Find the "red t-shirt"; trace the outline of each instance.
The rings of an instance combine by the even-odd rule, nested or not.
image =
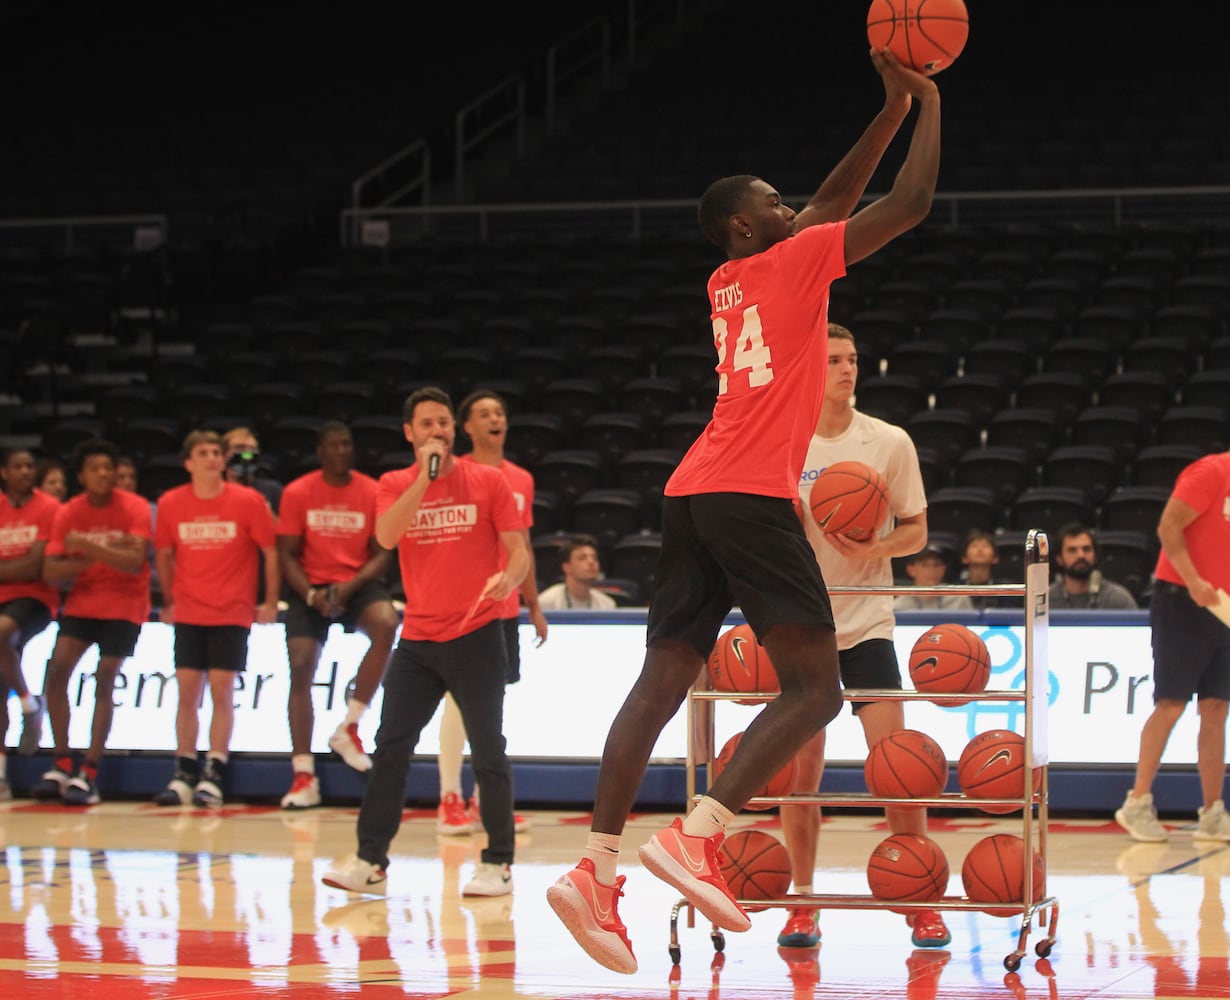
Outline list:
[[[533,516],[534,482],[531,474],[525,469],[504,458],[499,469],[511,489],[518,513],[521,517],[521,527],[527,531],[533,527]],[[502,620],[519,617],[521,603],[519,591],[513,591],[502,605],[499,616]],[[500,568],[504,568],[507,563],[507,553],[501,548]],[[472,455],[465,455],[459,461],[475,462]]]
[[[671,496],[721,492],[736,492],[793,499],[819,414],[827,370],[827,314],[830,283],[844,275],[844,221],[807,228],[761,253],[722,264],[707,282],[718,361],[719,386],[712,418],[668,481],[664,492]]]
[[[1188,552],[1197,570],[1210,584],[1230,592],[1230,561],[1225,557],[1230,551],[1230,452],[1203,456],[1181,471],[1171,494],[1198,512],[1199,516],[1187,526],[1184,533]],[[1163,550],[1159,557],[1155,572],[1157,579],[1181,585],[1185,584]]]
[[[150,607],[150,569],[148,559],[143,559],[138,573],[126,573],[96,561],[73,580],[62,609],[63,614],[73,617],[123,620],[140,624],[148,619]],[[103,544],[127,536],[140,537],[148,543],[151,531],[151,514],[148,502],[136,494],[116,488],[107,504],[100,507],[92,506],[86,493],[80,494],[57,507],[50,540],[44,553],[50,556],[65,556],[64,539],[69,532],[85,533],[94,543]]]
[[[443,642],[458,638],[502,616],[504,603],[487,601],[474,607],[490,576],[500,569],[506,557],[499,533],[520,530],[523,525],[510,488],[500,471],[472,462],[457,461],[448,475],[440,477],[428,487],[419,508],[415,524],[406,531],[397,548],[406,602],[401,635],[405,639]],[[418,466],[383,474],[378,482],[377,513],[383,515],[417,478]]]
[[[255,489],[227,481],[221,494],[212,499],[197,498],[190,483],[168,490],[159,498],[156,531],[156,549],[173,549],[174,557],[171,595],[176,623],[203,625],[232,625],[250,627],[254,621],[261,550],[275,545],[275,522],[267,499]]]
[[[311,584],[329,584],[351,579],[371,557],[370,541],[375,529],[377,482],[361,472],[351,471],[348,485],[337,487],[327,484],[322,471],[313,471],[296,479],[286,486],[280,499],[277,535],[302,537],[301,562]]]
[[[36,489],[26,503],[16,508],[5,494],[0,494],[0,561],[16,560],[27,555],[37,542],[46,543],[50,540],[55,517],[61,506],[54,498]],[[39,579],[0,581],[0,605],[24,597],[33,598],[45,604],[54,616],[58,608],[60,597],[57,588]]]

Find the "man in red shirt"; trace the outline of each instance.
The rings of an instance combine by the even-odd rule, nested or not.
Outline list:
[[[1195,694],[1198,714],[1197,763],[1203,802],[1198,811],[1194,841],[1212,843],[1230,843],[1230,817],[1222,800],[1226,771],[1225,734],[1230,696],[1230,563],[1225,556],[1230,552],[1230,452],[1201,457],[1181,471],[1160,518],[1158,534],[1162,547],[1155,570],[1155,583],[1149,605],[1154,665],[1153,688],[1154,709],[1142,727],[1135,781],[1114,818],[1136,841],[1165,842],[1169,836],[1158,819],[1151,788],[1172,730]]]
[[[459,459],[463,462],[475,462],[498,469],[507,481],[517,506],[531,565],[517,593],[509,595],[501,614],[508,661],[508,683],[515,683],[520,677],[519,615],[523,599],[539,645],[547,639],[548,624],[539,604],[534,557],[529,534],[533,521],[534,479],[528,471],[504,457],[504,448],[509,426],[506,402],[497,393],[479,388],[468,395],[459,406],[460,425],[472,444],[472,451]],[[440,752],[438,758],[441,797],[437,818],[437,832],[445,835],[466,834],[482,828],[477,783],[468,805],[462,795],[462,763],[466,732],[454,699],[446,693],[440,727]],[[520,831],[529,825],[524,816],[514,816],[515,830]]]
[[[30,791],[37,799],[60,799],[71,805],[91,805],[101,801],[96,780],[112,719],[114,680],[124,660],[132,654],[150,609],[149,565],[150,511],[145,499],[114,486],[117,448],[107,440],[91,439],[77,446],[71,464],[84,491],[58,507],[44,559],[44,580],[50,584],[71,581],[59,620],[59,629],[46,672],[44,691],[55,744],[55,764]],[[81,658],[92,645],[98,645],[99,658],[94,677],[94,707],[90,746],[75,773],[69,742],[70,704],[68,694],[69,679]]]
[[[0,703],[0,733],[8,732],[8,691],[16,692],[21,705],[23,724],[17,752],[28,755],[38,750],[44,712],[42,700],[30,692],[21,668],[21,653],[26,643],[47,628],[59,607],[59,592],[43,580],[44,553],[59,503],[34,487],[35,462],[30,451],[18,448],[0,452],[0,650],[0,681],[5,691]],[[7,778],[5,748],[0,745],[0,802],[12,797]]]
[[[292,745],[293,785],[280,802],[284,810],[319,805],[322,797],[310,745],[314,723],[312,683],[330,624],[337,620],[347,631],[360,630],[371,642],[357,669],[352,692],[346,700],[346,716],[330,738],[329,745],[353,768],[364,772],[372,767],[357,734],[358,724],[380,684],[400,622],[385,581],[392,554],[375,541],[377,481],[353,469],[354,451],[352,436],[347,424],[332,420],[321,426],[315,450],[321,467],[287,484],[281,496],[277,543],[282,575],[288,589],[288,606],[285,620],[290,677],[288,716]]]
[[[751,923],[727,887],[717,860],[727,821],[816,733],[837,715],[842,703],[833,617],[818,564],[794,510],[800,474],[819,414],[827,365],[828,288],[847,268],[921,222],[929,212],[938,173],[941,107],[935,81],[905,68],[886,50],[870,53],[887,94],[880,114],[797,215],[765,180],[747,175],[719,179],[702,196],[698,214],[702,231],[728,258],[708,280],[719,387],[711,420],[664,488],[661,554],[649,608],[646,657],[641,674],[611,726],[600,767],[590,834],[581,862],[547,891],[549,903],[588,955],[617,972],[632,973],[638,966],[616,907],[624,877],[615,877],[622,834],[654,744],[695,681],[731,607],[738,604],[780,675],[781,692],[748,727],[731,761],[685,819],[656,834],[638,851],[644,866],[679,890],[705,917],[726,930],[746,931]],[[852,215],[881,157],[916,101],[920,109],[907,154],[889,193]]]
[[[169,785],[154,797],[158,805],[221,806],[234,717],[235,676],[246,669],[248,637],[253,623],[275,623],[280,579],[275,544],[275,522],[267,500],[253,488],[224,480],[225,461],[220,437],[215,432],[198,430],[188,433],[181,450],[191,482],[164,492],[159,499],[155,541],[157,569],[165,598],[159,619],[174,626],[174,657],[178,690],[176,768]],[[207,682],[212,704],[208,757],[203,770],[198,762],[199,709]],[[256,604],[262,554],[265,602]]]
[[[400,826],[410,762],[422,731],[447,691],[455,698],[470,740],[475,778],[482,789],[481,818],[489,838],[475,873],[462,890],[465,896],[499,896],[512,892],[511,864],[514,853],[512,778],[502,730],[507,664],[502,617],[505,603],[525,579],[530,560],[514,498],[503,476],[495,468],[454,459],[455,420],[450,398],[439,388],[425,387],[409,395],[403,409],[404,433],[417,454],[415,466],[387,473],[378,482],[376,538],[384,548],[397,548],[406,600],[401,636],[386,673],[381,718],[372,765],[357,824],[357,853],[324,874],[324,885],[360,893],[384,894],[389,847]]]

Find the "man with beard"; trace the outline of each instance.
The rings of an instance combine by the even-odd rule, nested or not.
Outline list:
[[[1051,610],[1080,609],[1101,609],[1112,610],[1137,609],[1137,602],[1126,587],[1104,578],[1097,568],[1097,546],[1092,530],[1083,525],[1074,523],[1066,526],[1060,531],[1060,542],[1056,563],[1062,575],[1052,585],[1049,592]]]

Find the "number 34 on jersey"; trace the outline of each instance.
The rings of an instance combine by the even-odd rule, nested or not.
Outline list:
[[[728,392],[730,375],[746,371],[749,388],[756,388],[771,382],[774,377],[770,347],[765,343],[757,304],[752,304],[742,311],[739,322],[729,322],[726,316],[719,316],[713,319],[714,340],[718,356],[719,383],[717,395],[722,396]],[[726,360],[734,338],[731,373],[726,371]]]

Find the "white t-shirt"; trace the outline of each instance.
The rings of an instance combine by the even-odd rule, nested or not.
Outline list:
[[[596,588],[591,588],[587,602],[579,602],[568,594],[565,583],[561,582],[544,589],[539,596],[539,605],[544,610],[561,610],[572,609],[605,610],[616,608],[618,604],[611,596]]]
[[[850,426],[841,434],[830,439],[813,434],[798,488],[807,516],[805,526],[827,586],[890,586],[893,582],[891,558],[873,560],[847,559],[825,540],[810,515],[810,490],[818,472],[839,461],[861,461],[877,469],[887,481],[890,516],[881,531],[881,537],[893,529],[895,519],[914,516],[926,510],[926,497],[916,450],[905,429],[856,411]],[[868,639],[894,637],[893,595],[833,595],[832,600],[839,649],[848,649]]]

